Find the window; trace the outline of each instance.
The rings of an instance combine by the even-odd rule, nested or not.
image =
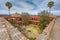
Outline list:
[[[21,17],[19,20],[20,21],[22,21]]]

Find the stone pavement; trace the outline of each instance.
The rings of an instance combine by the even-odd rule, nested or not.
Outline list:
[[[55,23],[55,24],[51,33],[50,40],[60,40],[60,18],[58,17],[57,16]]]
[[[0,17],[0,40],[28,40],[24,35],[15,28],[14,29],[14,25],[13,27],[9,22],[4,19],[5,18]]]

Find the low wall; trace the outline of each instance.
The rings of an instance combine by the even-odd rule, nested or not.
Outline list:
[[[48,26],[47,24],[47,27],[43,30],[42,34],[41,34],[35,39],[38,40],[49,40],[49,39],[51,32],[52,28],[53,29],[55,22],[55,20],[56,18],[52,20]]]
[[[50,35],[55,23],[55,18],[52,22],[51,20],[51,23],[42,31],[45,32],[47,36],[46,35],[46,40],[49,40]]]

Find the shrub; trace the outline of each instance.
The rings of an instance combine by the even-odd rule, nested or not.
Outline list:
[[[10,23],[14,25],[15,24],[17,24],[17,20],[9,20]]]
[[[29,40],[35,40],[37,38],[29,38]]]

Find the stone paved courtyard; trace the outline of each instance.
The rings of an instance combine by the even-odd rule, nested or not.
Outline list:
[[[15,28],[13,27],[15,26],[13,26],[6,21],[5,19],[0,17],[0,40],[27,40],[27,38],[20,32]]]

